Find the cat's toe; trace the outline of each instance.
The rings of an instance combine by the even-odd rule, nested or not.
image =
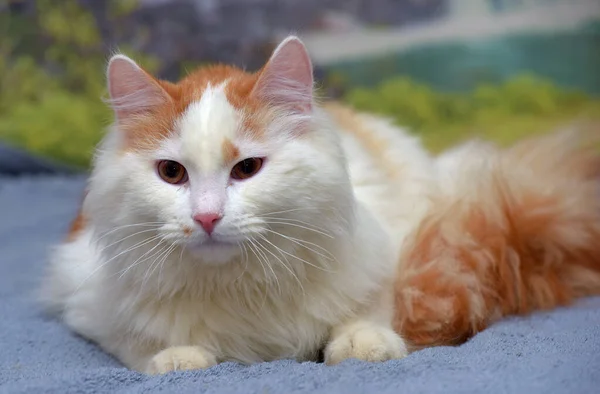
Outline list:
[[[357,359],[365,361],[376,362],[391,360],[405,357],[408,353],[406,346],[402,338],[391,329],[373,325],[361,325],[354,327],[350,327],[335,338],[328,344],[325,350],[325,362],[329,365],[333,365],[347,359]]]
[[[149,362],[145,373],[153,375],[164,374],[172,371],[185,370],[191,370],[207,368],[217,364],[216,358],[211,354],[199,347],[189,346],[184,346],[180,347],[173,347],[165,349],[154,356]]]

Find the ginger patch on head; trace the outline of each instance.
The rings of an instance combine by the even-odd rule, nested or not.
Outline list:
[[[233,162],[238,160],[240,154],[239,150],[229,138],[225,138],[223,141],[222,146],[222,154],[224,162],[227,163]]]

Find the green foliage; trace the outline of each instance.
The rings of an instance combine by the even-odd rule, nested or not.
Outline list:
[[[363,88],[352,89],[345,96],[345,100],[358,109],[381,114],[394,119],[399,125],[408,127],[413,131],[422,135],[432,149],[438,150],[461,139],[477,134],[502,142],[511,142],[515,139],[534,133],[550,131],[561,123],[566,122],[582,114],[589,117],[600,118],[599,103],[581,93],[562,90],[548,81],[528,75],[522,75],[514,78],[501,85],[482,84],[472,92],[462,94],[437,92],[408,78],[400,77],[385,81],[373,89]]]
[[[25,101],[12,105],[10,116],[0,118],[0,135],[18,146],[26,147],[28,150],[81,167],[87,167],[94,147],[102,136],[102,128],[107,125],[110,116],[109,111],[95,100],[63,90],[58,90],[45,92],[34,106]]]
[[[4,13],[0,16],[0,26],[6,27],[5,34],[0,34],[0,139],[48,157],[83,167],[88,166],[94,146],[101,138],[112,116],[101,98],[106,96],[105,83],[105,67],[108,54],[95,20],[89,11],[81,6],[80,2],[73,0],[37,0],[35,15],[24,15]],[[110,0],[104,3],[108,12],[116,18],[125,17],[135,7],[135,0]],[[122,47],[122,51],[132,56],[150,71],[156,70],[156,60]]]

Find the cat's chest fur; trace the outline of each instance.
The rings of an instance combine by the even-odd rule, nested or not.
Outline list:
[[[107,280],[99,280],[95,299],[104,299],[108,307],[97,311],[102,315],[95,319],[108,323],[106,327],[114,336],[147,338],[161,347],[196,345],[201,345],[223,361],[231,360],[250,363],[265,360],[292,358],[300,360],[313,359],[328,337],[330,328],[339,322],[352,316],[358,304],[364,302],[369,286],[375,284],[368,281],[361,285],[349,286],[355,274],[352,269],[329,273],[322,270],[293,267],[293,276],[284,267],[272,265],[276,276],[270,281],[258,272],[232,273],[228,277],[236,280],[227,281],[222,277],[218,279],[205,271],[194,280],[192,271],[180,277],[173,276],[177,270],[163,271],[161,279],[164,287],[171,283],[180,285],[187,280],[187,284],[167,292],[168,296],[157,297],[157,283],[150,280],[143,284],[128,284],[125,279],[115,286],[106,286]],[[315,261],[320,257],[296,251],[299,256],[307,261]],[[186,267],[186,262],[177,261],[181,265]],[[108,271],[103,277],[111,276]],[[142,276],[134,273],[132,277]]]
[[[172,346],[200,344],[223,360],[231,360],[251,363],[263,360],[282,358],[310,359],[315,357],[317,351],[326,340],[331,322],[327,319],[313,313],[316,307],[315,301],[307,297],[262,293],[258,290],[252,299],[244,299],[239,295],[234,298],[216,295],[215,297],[199,299],[186,294],[182,294],[163,301],[137,305],[137,326],[129,326],[133,334],[139,334],[158,339],[165,347]],[[282,303],[282,298],[287,298],[286,302]]]

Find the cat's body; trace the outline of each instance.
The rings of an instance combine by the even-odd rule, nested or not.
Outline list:
[[[331,326],[352,316],[364,305],[368,293],[383,286],[393,276],[396,261],[388,244],[391,237],[376,220],[385,220],[389,228],[409,227],[420,208],[423,212],[423,201],[415,198],[413,208],[408,212],[398,212],[393,220],[383,214],[395,203],[393,185],[381,182],[387,175],[380,166],[382,158],[360,148],[360,143],[352,133],[339,128],[332,132],[341,134],[343,145],[356,159],[350,166],[356,196],[357,221],[362,226],[355,237],[344,236],[339,243],[326,236],[299,228],[287,229],[285,235],[306,244],[307,248],[274,236],[267,239],[284,250],[283,254],[274,249],[258,251],[258,256],[249,247],[236,262],[224,267],[201,266],[179,248],[163,260],[160,254],[149,259],[156,267],[141,266],[123,275],[121,271],[145,254],[143,258],[165,249],[156,246],[159,241],[150,242],[99,268],[109,259],[98,252],[114,242],[118,247],[106,250],[106,256],[113,256],[148,239],[148,232],[133,234],[152,228],[135,226],[103,236],[101,242],[95,241],[100,237],[89,224],[72,235],[73,240],[60,246],[54,257],[56,288],[51,291],[58,306],[65,309],[65,321],[79,333],[94,340],[135,368],[142,369],[147,360],[130,360],[125,353],[132,336],[163,339],[161,343],[149,348],[151,356],[162,348],[200,343],[221,359],[254,362],[285,357],[312,359],[327,340]],[[400,155],[386,162],[390,167],[404,168],[405,176],[415,175],[414,194],[422,187],[417,176],[422,171]],[[104,200],[107,209],[113,210],[119,202]],[[367,209],[379,214],[379,219],[369,217]],[[412,148],[414,141],[406,136],[407,148]],[[331,260],[344,261],[343,269]],[[312,226],[295,220],[292,225]],[[331,201],[333,208],[343,201]],[[319,267],[311,267],[299,258]],[[125,237],[131,237],[122,243],[117,242]]]
[[[128,58],[116,56],[108,66],[109,89],[117,121],[98,151],[83,206],[68,239],[55,250],[43,289],[43,299],[73,330],[101,345],[131,368],[152,373],[207,367],[229,359],[249,363],[283,358],[314,359],[323,347],[328,364],[351,358],[380,361],[406,356],[407,349],[398,332],[415,346],[457,343],[503,315],[561,304],[579,296],[600,293],[600,199],[596,199],[600,182],[589,172],[596,168],[598,157],[560,143],[535,145],[506,152],[483,144],[468,145],[435,158],[429,156],[417,140],[385,120],[331,103],[319,107],[313,102],[311,65],[303,45],[295,37],[282,42],[265,67],[255,75],[227,66],[202,68],[176,85],[153,79]],[[572,273],[558,281],[557,272]]]
[[[297,39],[285,41],[259,77],[226,66],[200,70],[176,86],[164,83],[159,86],[128,59],[117,57],[109,67],[109,85],[119,121],[99,149],[82,209],[67,242],[59,246],[52,257],[50,273],[44,288],[44,301],[60,313],[71,329],[96,342],[132,368],[153,373],[178,369],[201,368],[229,359],[248,363],[282,358],[313,359],[324,346],[326,362],[335,363],[347,358],[383,360],[407,355],[403,341],[392,331],[392,284],[401,240],[428,207],[423,196],[430,184],[429,158],[417,141],[394,128],[388,122],[333,105],[320,109],[300,90],[313,89],[310,68],[302,64],[304,52]],[[252,156],[264,158],[263,169],[249,179],[237,180],[220,171]],[[160,179],[161,160],[175,160],[186,166],[187,183],[171,184]],[[216,227],[204,231],[206,214],[197,219],[193,210],[219,210],[222,216]],[[165,89],[175,103],[171,108],[146,110],[147,101],[160,100]],[[263,104],[257,86],[275,90],[268,84],[289,84],[283,96],[274,98],[280,91],[269,91]],[[290,57],[301,66],[289,68]],[[297,108],[298,102],[310,108]]]

